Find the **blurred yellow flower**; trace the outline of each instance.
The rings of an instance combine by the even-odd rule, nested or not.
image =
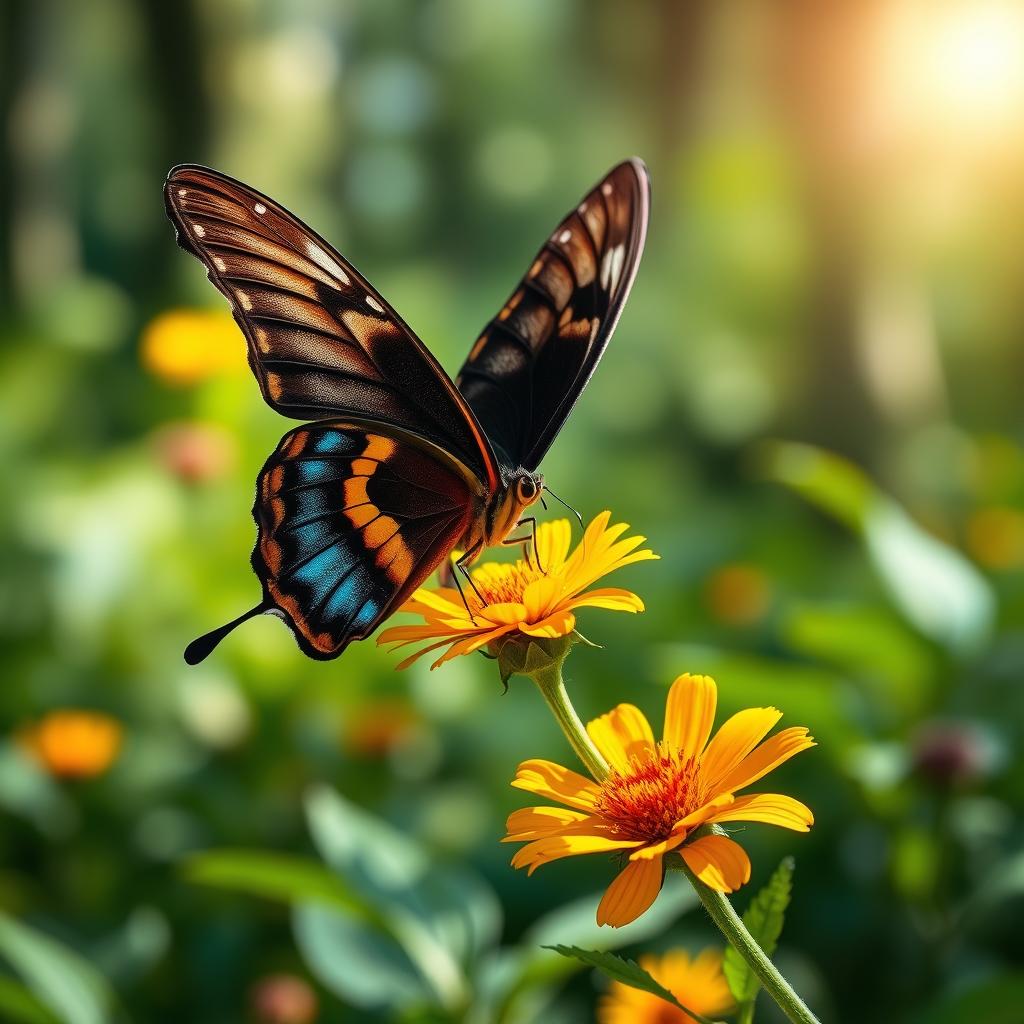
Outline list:
[[[989,506],[977,510],[968,521],[966,531],[967,547],[974,558],[985,567],[998,570],[1015,569],[1024,566],[1024,513],[1017,509],[1006,506]]]
[[[567,806],[523,808],[509,816],[505,842],[527,842],[512,858],[512,865],[532,872],[542,864],[573,855],[629,850],[627,863],[608,888],[597,910],[597,922],[617,927],[630,923],[650,907],[662,887],[665,857],[678,855],[701,881],[719,892],[731,892],[750,880],[750,861],[742,847],[728,836],[714,832],[694,835],[703,825],[756,820],[806,833],[814,820],[808,807],[787,795],[768,793],[735,795],[802,750],[815,745],[806,728],[791,727],[761,742],[782,716],[776,708],[749,708],[730,717],[709,741],[717,703],[717,686],[710,677],[685,675],[679,676],[668,693],[663,738],[657,743],[647,719],[637,707],[625,703],[589,723],[586,731],[609,765],[609,775],[599,783],[547,760],[530,760],[521,764],[511,785]]]
[[[424,624],[391,627],[379,635],[377,643],[397,648],[423,641],[435,641],[402,661],[398,667],[405,668],[427,652],[443,647],[449,648],[432,664],[433,668],[457,656],[474,652],[513,632],[545,640],[569,635],[575,628],[575,608],[592,607],[635,613],[645,610],[641,598],[629,591],[616,588],[587,589],[604,576],[631,563],[660,557],[649,550],[634,550],[646,539],[640,535],[619,539],[629,528],[624,522],[609,526],[611,513],[605,510],[590,523],[580,544],[570,553],[571,528],[567,519],[557,520],[537,526],[536,543],[540,569],[521,558],[514,563],[486,563],[470,573],[483,603],[469,586],[463,587],[470,614],[456,588],[419,589],[401,610],[422,616]]]
[[[639,963],[653,978],[692,1011],[707,1017],[717,1017],[730,1010],[734,1002],[722,970],[723,954],[719,951],[708,948],[692,959],[684,950],[672,950],[660,957],[651,955],[641,957]],[[693,1017],[656,996],[614,981],[608,992],[598,1003],[597,1018],[599,1024],[694,1024]]]
[[[115,759],[121,746],[122,728],[116,720],[102,713],[67,709],[51,712],[21,736],[29,752],[52,774],[64,778],[89,778],[103,773]]]
[[[147,370],[168,383],[176,385],[191,385],[218,373],[242,371],[245,366],[246,343],[229,312],[183,308],[166,311],[154,317],[143,330],[140,351],[142,363]]]

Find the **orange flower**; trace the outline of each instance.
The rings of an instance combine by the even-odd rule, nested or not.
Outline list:
[[[597,783],[548,760],[522,762],[511,785],[567,806],[519,809],[508,818],[506,842],[527,842],[511,860],[514,868],[527,867],[530,873],[542,864],[565,857],[596,852],[628,851],[628,861],[606,892],[597,910],[598,924],[626,925],[650,907],[662,887],[665,857],[681,856],[690,870],[708,886],[722,892],[731,892],[750,880],[750,861],[739,843],[719,832],[695,835],[702,826],[739,821],[764,822],[807,832],[814,819],[808,807],[787,795],[767,793],[735,795],[814,742],[804,727],[791,727],[761,742],[782,715],[776,708],[747,709],[732,716],[709,742],[718,695],[711,677],[686,675],[679,676],[668,693],[663,738],[657,743],[647,720],[637,707],[624,703],[587,725],[587,732],[609,765],[608,777]]]
[[[166,311],[154,317],[144,329],[141,340],[141,359],[145,368],[168,383],[181,386],[194,384],[213,375],[227,371],[241,371],[245,365],[245,340],[228,312],[184,308]]]
[[[722,969],[723,953],[709,948],[692,959],[684,950],[671,950],[661,957],[644,955],[638,962],[660,984],[671,992],[681,1003],[702,1016],[716,1017],[730,1010],[734,1003]],[[656,996],[615,981],[599,1003],[597,1017],[599,1024],[694,1024],[694,1018]]]
[[[390,627],[378,636],[378,644],[391,644],[394,649],[422,641],[435,641],[399,663],[403,669],[427,652],[442,647],[448,648],[431,668],[460,655],[471,653],[513,632],[537,639],[563,638],[575,630],[575,608],[594,607],[635,613],[645,609],[642,600],[630,591],[614,588],[587,589],[603,576],[634,562],[659,558],[651,550],[634,550],[646,539],[638,535],[619,539],[628,528],[627,524],[608,525],[611,513],[605,510],[590,523],[579,546],[570,553],[571,528],[567,519],[540,524],[535,535],[540,569],[521,559],[511,564],[487,563],[471,572],[474,585],[485,601],[481,602],[470,586],[463,586],[471,615],[456,588],[419,589],[401,610],[422,616],[425,624]]]
[[[101,713],[72,710],[62,710],[49,713],[23,736],[26,746],[36,759],[53,775],[66,778],[86,778],[98,775],[105,771],[116,757],[121,745],[122,731],[119,722]]]

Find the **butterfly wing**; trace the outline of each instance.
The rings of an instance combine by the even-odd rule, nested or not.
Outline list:
[[[172,170],[165,185],[165,202],[181,246],[204,262],[211,281],[230,301],[233,313],[248,342],[249,361],[267,402],[280,413],[302,419],[349,416],[395,426],[425,438],[456,456],[488,489],[495,490],[501,478],[488,441],[462,395],[421,342],[377,291],[327,242],[275,202],[245,184],[207,168],[184,164]]]
[[[251,562],[264,585],[265,603],[261,610],[276,609],[289,621],[304,652],[318,659],[338,657],[350,641],[366,637],[414,591],[451,551],[469,524],[475,505],[467,469],[416,439],[388,429],[327,421],[296,428],[285,435],[259,475],[254,515],[260,532]]]
[[[616,166],[556,228],[505,305],[480,335],[455,381],[503,463],[535,470],[580,395],[608,343],[634,279],[644,245],[649,213],[649,179],[644,162],[634,158]]]

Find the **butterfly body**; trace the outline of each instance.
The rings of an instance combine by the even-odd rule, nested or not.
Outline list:
[[[259,531],[251,562],[263,586],[263,600],[248,613],[192,643],[185,653],[190,664],[205,657],[226,633],[256,613],[270,612],[286,619],[304,652],[315,658],[334,658],[353,640],[365,638],[459,548],[462,567],[476,559],[484,549],[508,541],[544,488],[537,466],[600,358],[633,280],[647,229],[648,187],[644,165],[635,160],[618,165],[555,230],[508,301],[478,339],[454,382],[384,299],[329,244],[268,197],[216,171],[190,165],[174,168],[165,185],[165,200],[181,246],[204,262],[211,280],[228,298],[249,346],[249,360],[267,403],[280,412],[310,421],[287,432],[259,474],[253,514]]]

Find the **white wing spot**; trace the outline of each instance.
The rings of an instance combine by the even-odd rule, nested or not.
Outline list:
[[[262,215],[266,213],[266,206],[262,203],[256,203],[254,207],[254,212],[258,215]]]
[[[237,290],[236,295],[244,310],[247,311],[251,311],[253,307],[252,302],[248,294]]]
[[[384,308],[372,295],[368,294],[366,296],[366,303],[373,309],[381,313],[385,312]]]
[[[183,188],[179,188],[177,191],[177,195],[182,198],[187,195],[187,190]]]
[[[562,244],[568,243],[572,236],[572,232],[568,229],[565,229],[558,237],[558,242]]]
[[[603,195],[608,196],[612,194],[613,190],[612,185],[607,182],[602,185],[602,191]]]
[[[585,213],[587,208],[586,202],[582,202],[577,208],[577,212],[581,214]]]
[[[602,261],[600,280],[602,287],[609,290],[616,286],[622,271],[624,262],[624,244],[619,244],[608,250],[605,254]]]
[[[197,236],[201,238],[205,236],[205,228],[200,224],[193,224],[193,228],[194,232]]]
[[[226,269],[226,265],[223,259],[214,255],[213,262],[217,270],[224,272]]]

